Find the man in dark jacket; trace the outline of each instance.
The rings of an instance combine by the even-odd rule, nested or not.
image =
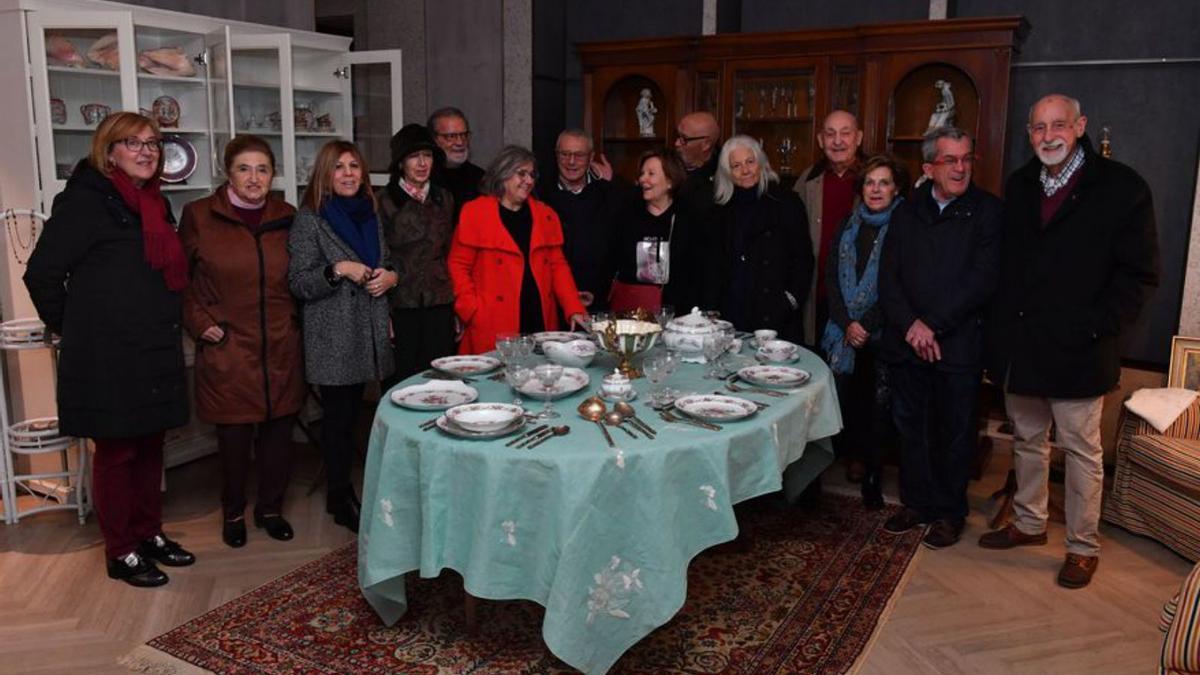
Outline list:
[[[968,513],[966,494],[968,475],[976,450],[975,402],[981,374],[983,310],[997,287],[1003,207],[997,198],[972,184],[973,139],[960,129],[944,127],[928,132],[922,145],[923,171],[929,180],[895,210],[882,256],[879,278],[880,302],[886,317],[881,348],[883,358],[891,364],[893,416],[901,438],[901,499],[906,507],[883,525],[889,532],[903,532],[920,524],[933,523],[923,540],[926,546],[936,549],[957,543]]]
[[[485,170],[469,161],[471,133],[467,119],[462,111],[454,107],[444,107],[431,114],[425,127],[433,133],[436,142],[445,154],[445,162],[438,165],[431,179],[433,183],[449,190],[454,199],[455,210],[453,215],[456,223],[458,214],[465,203],[480,196],[480,184]]]
[[[1095,154],[1085,134],[1086,122],[1077,100],[1054,93],[1041,99],[1031,108],[1027,132],[1036,156],[1008,179],[1001,285],[989,322],[987,363],[990,379],[1004,387],[1007,412],[1014,423],[1014,462],[1018,483],[1015,524],[982,536],[980,546],[998,549],[1046,543],[1050,424],[1055,423],[1057,443],[1064,451],[1066,470],[1066,559],[1058,575],[1058,584],[1074,589],[1088,585],[1098,563],[1098,532],[1103,476],[1100,428],[1103,395],[1117,385],[1120,368],[1119,336],[1133,321],[1158,280],[1158,250],[1151,194],[1147,183],[1131,168]]]
[[[687,181],[677,189],[676,198],[687,211],[703,221],[707,220],[713,207],[714,177],[716,173],[721,131],[715,117],[707,111],[697,111],[684,116],[676,126],[675,151],[688,173]]]
[[[562,224],[564,240],[563,248],[584,305],[592,312],[605,310],[608,305],[608,295],[616,267],[610,251],[617,216],[624,203],[631,201],[636,197],[633,186],[614,178],[612,167],[603,155],[595,157],[591,135],[581,129],[568,129],[560,133],[556,143],[556,171],[547,176],[538,187],[538,196],[558,214]]]

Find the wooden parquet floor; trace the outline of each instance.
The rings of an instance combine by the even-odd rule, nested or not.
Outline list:
[[[1063,553],[1061,524],[1052,524],[1050,546],[989,553],[974,544],[984,527],[984,496],[1003,482],[1007,452],[999,447],[987,478],[971,485],[975,508],[963,542],[946,550],[920,552],[906,585],[860,667],[860,673],[876,675],[951,673],[1153,673],[1161,636],[1156,627],[1157,615],[1191,565],[1158,544],[1107,526],[1103,531],[1104,554],[1096,579],[1088,589],[1069,591],[1053,584]],[[173,581],[161,589],[133,589],[104,575],[100,536],[93,516],[82,528],[70,512],[41,514],[0,529],[0,673],[45,674],[124,673],[115,660],[139,644],[352,540],[352,535],[325,515],[323,491],[305,496],[318,468],[312,449],[301,448],[284,512],[297,532],[293,542],[277,542],[251,527],[247,547],[235,551],[220,541],[217,460],[213,456],[169,471],[165,516],[167,533],[198,555],[196,566],[168,571]],[[836,465],[828,474],[826,485],[839,490],[841,467]]]

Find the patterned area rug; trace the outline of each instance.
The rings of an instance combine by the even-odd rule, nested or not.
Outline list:
[[[845,673],[869,644],[919,545],[919,532],[891,536],[880,528],[895,506],[879,512],[864,511],[857,499],[826,494],[819,513],[780,508],[767,498],[738,508],[743,534],[738,541],[702,552],[689,567],[687,601],[676,617],[629,650],[610,672],[626,674],[707,673]],[[385,628],[359,593],[356,580],[356,547],[350,544],[156,638],[122,660],[129,669],[154,673],[403,673],[407,674],[516,673],[567,673],[576,672],[553,656],[541,641],[542,607],[527,601],[479,602],[477,635],[464,632],[462,579],[450,571],[435,579],[408,578],[409,613],[395,626]]]

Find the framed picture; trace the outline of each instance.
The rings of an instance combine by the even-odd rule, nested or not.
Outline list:
[[[1167,384],[1168,387],[1176,387],[1200,391],[1200,338],[1194,337],[1174,336],[1172,342],[1172,346]]]

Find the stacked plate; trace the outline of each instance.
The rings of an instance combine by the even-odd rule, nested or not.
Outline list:
[[[478,399],[478,391],[465,383],[454,380],[431,380],[424,383],[404,387],[390,392],[389,396],[393,403],[402,407],[417,410],[442,410],[456,406],[473,402]]]
[[[674,408],[687,416],[707,422],[718,423],[732,422],[744,419],[753,415],[757,412],[757,405],[752,401],[735,396],[717,395],[686,395],[675,400]]]
[[[502,437],[517,431],[524,426],[526,419],[524,409],[520,406],[503,403],[471,403],[453,407],[447,410],[445,414],[437,419],[436,426],[443,432],[460,438],[477,439],[488,439]]]
[[[485,374],[498,368],[502,365],[500,361],[494,357],[483,355],[462,355],[460,356],[452,356],[435,359],[430,364],[434,370],[458,377],[462,377]]]
[[[779,365],[758,365],[742,368],[737,373],[738,378],[755,385],[781,389],[786,389],[798,387],[807,383],[811,376],[809,372],[795,367]]]

